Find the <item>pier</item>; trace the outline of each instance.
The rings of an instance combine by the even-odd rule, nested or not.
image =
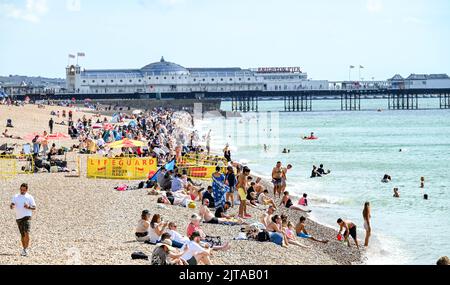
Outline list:
[[[341,111],[358,111],[362,110],[362,101],[367,99],[382,100],[386,100],[386,109],[393,110],[418,110],[422,108],[420,102],[422,98],[436,98],[436,106],[426,108],[437,109],[450,109],[450,88],[442,89],[371,89],[325,90],[272,91],[236,91],[224,93],[225,92],[182,92],[162,93],[160,97],[153,93],[88,94],[72,93],[37,93],[18,95],[12,96],[19,100],[23,100],[28,96],[32,101],[43,100],[73,100],[82,101],[87,99],[96,100],[146,100],[157,103],[158,101],[169,102],[173,102],[181,100],[195,100],[200,103],[201,102],[210,100],[231,101],[232,111],[237,112],[257,112],[260,110],[259,101],[276,100],[284,102],[284,109],[281,111],[290,112],[309,112],[314,111],[314,100],[340,100],[340,107]]]

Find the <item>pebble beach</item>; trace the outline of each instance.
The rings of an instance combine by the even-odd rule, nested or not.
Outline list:
[[[131,260],[131,254],[139,250],[150,256],[155,246],[139,243],[135,240],[134,231],[142,210],[147,209],[153,214],[161,214],[165,221],[176,222],[180,232],[184,235],[190,216],[198,211],[199,201],[196,210],[174,206],[158,206],[156,202],[157,196],[148,195],[147,189],[119,192],[113,188],[121,184],[135,185],[139,182],[127,181],[92,179],[86,177],[86,163],[87,155],[80,155],[82,168],[80,177],[65,177],[64,173],[42,173],[30,175],[20,175],[7,179],[1,180],[0,193],[0,265],[63,265],[67,264],[84,265],[147,265],[149,261]],[[299,241],[310,248],[306,249],[291,245],[286,249],[269,242],[264,243],[233,240],[239,233],[242,226],[229,226],[202,224],[202,228],[208,235],[221,236],[222,241],[230,241],[231,249],[225,252],[214,252],[212,262],[217,265],[339,265],[361,264],[364,262],[363,249],[350,248],[336,240],[337,230],[319,224],[308,219],[307,226],[310,233],[316,237],[329,240],[328,245],[306,240]],[[7,106],[0,106],[0,125],[4,124],[8,118],[12,119],[15,126],[9,133],[19,136],[48,128],[47,124],[52,110],[60,110],[64,108],[46,106],[45,110],[33,105],[27,105],[23,107]],[[20,237],[15,220],[14,212],[8,208],[12,196],[17,193],[21,183],[29,183],[29,192],[36,199],[37,209],[32,219],[30,256],[20,257]],[[302,214],[280,208],[275,214],[287,214],[292,222],[296,223]],[[0,138],[0,144],[22,144],[26,141]],[[255,221],[263,214],[264,208],[249,210]],[[84,115],[91,118],[93,113],[85,113],[80,109],[74,113],[75,120]],[[69,140],[56,143],[60,146],[70,146],[76,142]],[[55,125],[55,131],[66,133],[68,127]],[[68,159],[73,160],[77,154],[69,152]],[[229,212],[237,214],[237,207]],[[272,193],[271,185],[267,185],[267,189]],[[210,181],[202,181],[205,187]]]

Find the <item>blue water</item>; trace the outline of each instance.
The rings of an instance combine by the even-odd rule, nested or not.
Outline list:
[[[372,224],[373,236],[367,254],[369,264],[434,264],[441,255],[450,255],[450,123],[450,110],[387,111],[387,100],[362,100],[362,109],[383,109],[383,112],[369,111],[348,112],[336,111],[319,111],[307,113],[264,112],[244,114],[244,118],[223,119],[219,118],[205,120],[200,124],[205,132],[212,128],[212,144],[221,147],[229,142],[236,160],[244,160],[252,170],[262,176],[269,177],[273,166],[280,159],[285,166],[289,163],[295,167],[288,174],[288,191],[294,194],[308,193],[315,218],[325,224],[337,227],[336,220],[340,217],[354,221],[360,227],[359,238],[364,240],[362,211],[364,202],[370,201],[372,205]],[[327,178],[309,179],[312,166],[322,164],[333,172]],[[340,101],[314,101],[314,110],[340,109]],[[283,109],[283,102],[260,102],[260,111]],[[421,99],[419,104],[423,107],[439,107],[439,99]],[[300,137],[313,131],[320,139],[316,141],[303,141]],[[394,178],[390,184],[384,184],[379,181],[386,172]],[[393,199],[393,187],[399,187],[401,199]],[[425,189],[419,188],[421,175],[425,177]],[[231,103],[224,103],[222,109],[231,110]],[[283,147],[291,150],[290,154],[281,154]],[[427,202],[422,198],[425,192],[431,197]],[[270,148],[264,152],[264,143]]]

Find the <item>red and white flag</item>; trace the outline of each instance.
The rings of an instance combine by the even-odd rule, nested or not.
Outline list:
[[[85,57],[86,56],[84,52],[80,52],[76,55],[78,55],[78,57]]]

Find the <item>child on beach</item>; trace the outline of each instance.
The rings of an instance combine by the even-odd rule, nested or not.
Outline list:
[[[328,240],[320,240],[315,238],[309,234],[308,233],[306,230],[306,218],[302,216],[303,217],[300,217],[299,223],[296,225],[295,230],[298,237],[312,240],[312,241],[324,243],[328,243]]]
[[[348,247],[351,247],[349,239],[349,237],[350,235],[353,239],[358,249],[359,249],[359,246],[357,238],[357,226],[351,221],[345,221],[340,218],[337,221],[337,222],[340,227],[339,231],[339,235],[341,234],[342,230],[345,230],[343,236],[344,234],[344,238],[348,245]]]
[[[300,207],[293,204],[288,191],[286,191],[285,190],[284,195],[279,206],[283,205],[287,208],[293,210],[301,211],[306,212],[311,212],[311,210],[307,210],[303,209]]]

